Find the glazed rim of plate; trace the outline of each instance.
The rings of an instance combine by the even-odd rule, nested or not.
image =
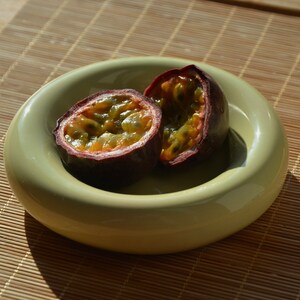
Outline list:
[[[33,164],[36,169],[34,180],[36,180],[35,184],[41,188],[49,189],[50,184],[52,192],[67,200],[88,204],[115,207],[147,208],[176,206],[206,200],[217,195],[221,195],[237,186],[242,184],[262,169],[266,160],[271,156],[272,150],[276,143],[276,129],[278,129],[278,121],[274,114],[273,108],[269,105],[263,96],[254,88],[244,81],[233,75],[227,72],[208,65],[183,59],[152,57],[139,57],[135,58],[119,59],[97,63],[80,68],[61,76],[44,86],[31,97],[23,106],[15,118],[20,119],[24,122],[28,119],[28,115],[37,103],[41,106],[41,102],[46,100],[47,93],[56,88],[66,80],[74,84],[83,73],[95,72],[95,70],[103,68],[118,68],[121,62],[124,67],[127,65],[134,66],[146,64],[154,64],[158,65],[162,63],[166,65],[177,67],[193,63],[198,65],[209,73],[216,72],[236,83],[251,97],[251,108],[259,107],[259,110],[255,110],[255,119],[259,121],[251,123],[253,134],[253,139],[251,145],[247,145],[247,158],[244,166],[227,170],[213,179],[201,185],[197,186],[181,191],[162,194],[140,195],[122,194],[98,189],[81,182],[68,173],[64,168],[61,162],[54,144],[48,140],[52,138],[51,133],[44,123],[39,126],[35,126],[36,130],[43,130],[43,134],[48,136],[43,150],[44,156],[43,164],[41,162]],[[44,118],[48,116],[45,108],[44,111],[40,111],[40,121],[45,123]],[[270,147],[266,147],[263,141],[267,136]],[[55,172],[49,172],[47,171],[56,168]],[[251,116],[247,114],[247,118],[251,120]],[[256,160],[258,154],[260,159]]]

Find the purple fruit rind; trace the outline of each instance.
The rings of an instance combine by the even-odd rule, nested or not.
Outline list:
[[[151,171],[157,164],[161,150],[162,144],[162,116],[161,111],[152,100],[132,89],[124,89],[120,90],[106,90],[98,92],[78,102],[74,105],[62,116],[57,120],[57,124],[53,132],[54,137],[59,153],[62,162],[65,167],[73,176],[90,185],[100,188],[115,188],[135,182]],[[64,121],[73,115],[79,110],[95,100],[108,95],[129,95],[133,97],[134,101],[139,103],[142,106],[152,111],[152,127],[142,140],[122,149],[108,152],[90,153],[76,150],[67,144],[63,137],[61,132],[64,125]]]
[[[199,138],[195,146],[183,152],[174,159],[167,161],[161,161],[162,164],[168,166],[178,166],[195,160],[200,161],[205,159],[212,155],[214,151],[222,145],[227,135],[229,127],[228,104],[226,99],[220,87],[214,79],[208,74],[195,65],[189,65],[182,68],[169,70],[155,77],[151,84],[145,89],[144,93],[145,97],[154,98],[157,92],[160,88],[160,84],[176,76],[192,76],[201,83],[206,104],[205,113],[203,124],[202,134],[199,134]]]

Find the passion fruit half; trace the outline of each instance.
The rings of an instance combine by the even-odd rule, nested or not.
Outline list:
[[[101,91],[80,101],[73,106],[57,121],[57,125],[53,132],[63,165],[75,177],[88,184],[100,188],[110,188],[118,187],[135,182],[153,169],[159,159],[162,143],[162,116],[160,108],[151,100],[133,89],[121,89],[119,90],[109,90]]]
[[[179,69],[172,69],[156,77],[148,87],[144,90],[144,95],[154,100],[162,110],[164,127],[163,134],[163,142],[160,160],[164,165],[171,166],[177,166],[185,164],[190,161],[200,161],[205,159],[212,155],[212,153],[222,145],[227,135],[229,126],[228,115],[228,104],[221,89],[214,79],[201,69],[194,65],[189,65]]]

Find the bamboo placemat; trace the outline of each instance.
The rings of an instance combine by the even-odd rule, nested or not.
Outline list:
[[[150,1],[130,0],[83,1],[71,0],[28,0],[13,19],[0,31],[0,158],[0,299],[7,299],[279,299],[300,299],[300,174],[299,162],[300,100],[300,17],[213,2],[197,0],[154,0]],[[24,101],[45,83],[66,72],[89,63],[115,58],[142,55],[175,56],[208,63],[224,69],[246,80],[264,94],[279,114],[286,129],[290,148],[289,171],[283,190],[270,209],[254,223],[231,237],[202,248],[178,254],[155,256],[138,256],[112,253],[84,246],[64,238],[46,229],[25,212],[12,193],[6,178],[3,159],[3,147],[6,131],[12,118]]]

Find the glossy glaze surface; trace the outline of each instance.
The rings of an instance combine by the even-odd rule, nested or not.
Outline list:
[[[10,125],[5,144],[5,164],[10,184],[17,198],[31,215],[46,226],[60,234],[83,243],[110,250],[133,253],[168,253],[186,250],[205,245],[223,238],[247,226],[261,215],[273,202],[281,190],[287,170],[288,150],[284,130],[275,112],[262,95],[244,81],[224,71],[211,66],[191,61],[172,58],[150,57],[141,57],[108,61],[90,65],[68,73],[49,83],[34,94],[21,108]],[[216,154],[215,158],[193,168],[170,174],[158,169],[142,180],[133,185],[118,191],[110,192],[90,187],[71,176],[63,167],[57,152],[51,133],[58,118],[74,103],[99,89],[132,88],[142,91],[156,75],[174,67],[182,67],[191,63],[195,63],[211,75],[221,86],[229,103],[230,134],[223,148]]]

